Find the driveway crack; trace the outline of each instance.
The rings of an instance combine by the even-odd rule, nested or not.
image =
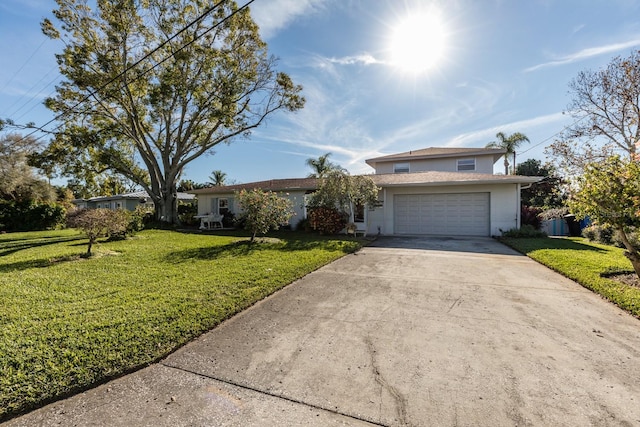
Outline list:
[[[388,383],[387,381],[381,373],[378,364],[376,354],[377,352],[370,336],[366,336],[365,341],[370,356],[372,368],[375,380],[381,387],[380,405],[382,405],[382,390],[386,390],[391,395],[395,402],[397,416],[401,426],[410,426],[407,420],[407,410],[406,412],[407,401],[403,394],[399,392],[397,388]]]

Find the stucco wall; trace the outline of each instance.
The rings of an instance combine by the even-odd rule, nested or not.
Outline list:
[[[493,156],[461,156],[463,157],[442,158],[436,159],[414,160],[409,162],[405,161],[397,161],[378,163],[376,169],[376,174],[387,174],[394,173],[394,165],[398,163],[410,163],[410,172],[436,171],[445,172],[457,172],[457,160],[475,158],[476,160],[476,171],[466,171],[469,172],[484,173],[493,174]]]
[[[394,233],[394,194],[430,194],[453,193],[490,192],[490,235],[501,235],[501,230],[505,231],[518,226],[520,214],[518,192],[518,184],[492,184],[494,185],[438,186],[395,187],[383,189],[381,199],[384,198],[383,207],[371,217],[370,228],[377,231],[377,226],[381,226],[381,234],[390,235]]]
[[[242,212],[235,193],[218,193],[216,194],[198,194],[198,215],[203,215],[211,213],[214,199],[221,198],[228,198],[230,202],[229,210],[237,216]],[[300,220],[305,219],[305,214],[304,191],[292,191],[285,193],[277,193],[282,197],[286,197],[293,202],[293,210],[295,214],[290,221],[291,226],[294,228]]]

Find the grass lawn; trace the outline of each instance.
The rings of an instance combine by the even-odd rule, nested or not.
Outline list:
[[[359,248],[360,243],[352,239],[314,236],[290,232],[249,246],[246,238],[236,235],[185,234],[171,231],[147,230],[126,241],[104,242],[94,247],[95,257],[88,259],[78,257],[86,251],[87,240],[75,230],[0,234],[0,387],[0,420],[156,361],[229,317],[313,270]]]
[[[502,238],[501,241],[546,266],[579,283],[583,286],[599,294],[640,319],[640,288],[624,284],[612,279],[602,276],[614,272],[634,272],[631,263],[624,255],[624,249],[590,242],[583,238]]]

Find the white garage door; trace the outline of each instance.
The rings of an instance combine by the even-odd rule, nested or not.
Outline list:
[[[470,236],[486,236],[490,235],[489,193],[448,193],[446,194],[417,194],[395,195],[394,202],[395,234],[465,235]]]

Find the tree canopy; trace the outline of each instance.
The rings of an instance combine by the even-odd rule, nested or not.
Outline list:
[[[38,201],[51,202],[56,201],[57,195],[54,187],[47,182],[35,176],[33,168],[29,165],[29,158],[38,148],[38,143],[34,137],[25,137],[16,133],[10,133],[0,136],[0,199],[19,201]]]
[[[640,50],[635,50],[627,57],[614,57],[606,68],[595,71],[589,70],[580,72],[570,83],[569,92],[573,97],[566,111],[574,119],[574,123],[563,132],[559,136],[548,149],[560,166],[571,175],[578,175],[591,163],[604,161],[615,153],[631,159],[637,159],[638,147],[640,140]]]
[[[157,218],[173,223],[177,217],[176,186],[184,167],[222,142],[229,143],[238,137],[245,137],[277,110],[296,111],[304,106],[301,89],[287,74],[276,71],[277,60],[269,55],[247,8],[239,8],[233,0],[223,0],[212,6],[209,0],[98,1],[95,11],[86,3],[73,0],[56,0],[58,7],[54,12],[60,27],[47,20],[41,25],[45,34],[53,38],[61,38],[65,44],[64,51],[56,56],[64,80],[58,85],[56,95],[46,100],[47,107],[59,114],[60,125],[47,149],[40,158],[41,166],[59,165],[62,174],[71,176],[91,172],[114,171],[133,181],[146,190],[155,204]]]
[[[313,158],[308,158],[305,163],[314,171],[307,176],[310,178],[323,178],[327,176],[331,171],[343,171],[344,169],[340,166],[333,163],[328,160],[332,153],[326,153],[318,157],[317,159]]]
[[[505,175],[509,175],[509,156],[513,156],[513,165],[514,171],[516,164],[516,149],[524,142],[530,142],[527,136],[518,132],[512,134],[508,136],[502,132],[499,132],[495,135],[498,141],[494,141],[487,144],[485,148],[500,148],[506,150],[504,157]]]
[[[640,278],[640,254],[636,245],[630,241],[627,234],[628,226],[637,225],[640,218],[640,163],[634,160],[623,159],[618,156],[612,156],[602,161],[591,163],[585,166],[584,174],[579,177],[577,184],[578,189],[569,200],[569,207],[579,217],[588,217],[602,225],[610,225],[618,232],[627,251],[625,255],[630,259],[636,272]]]
[[[549,164],[542,164],[541,160],[533,159],[529,159],[517,165],[516,170],[517,175],[545,177],[539,182],[533,183],[530,187],[522,190],[521,195],[521,202],[523,205],[535,207],[543,209],[557,208],[564,205],[565,195],[563,190],[564,180],[558,176],[553,165]]]
[[[220,170],[213,170],[210,176],[209,177],[210,181],[209,184],[213,186],[221,186],[225,185],[225,183],[227,175],[226,173]]]

